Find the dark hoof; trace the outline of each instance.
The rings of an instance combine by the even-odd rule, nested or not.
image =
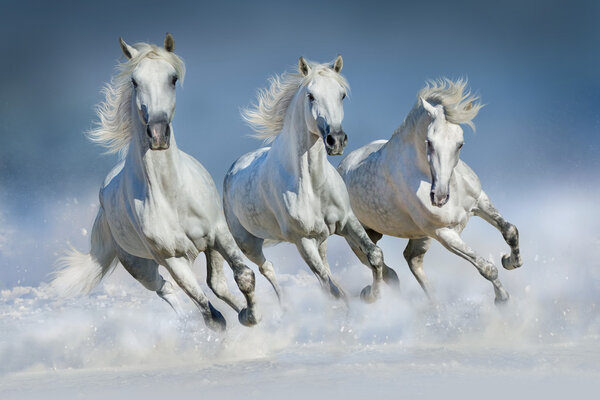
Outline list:
[[[389,267],[385,266],[383,270],[383,279],[385,283],[396,290],[400,290],[400,282],[399,278],[397,274],[394,270]]]
[[[369,304],[373,303],[377,300],[377,296],[374,295],[372,289],[371,285],[369,285],[364,288],[363,289],[360,294],[360,297],[362,301]]]
[[[204,316],[205,322],[208,328],[214,331],[221,332],[225,331],[226,327],[226,321],[222,314],[217,310],[209,302],[209,307],[211,314],[208,316]]]
[[[341,299],[345,298],[345,295],[343,291],[329,278],[329,293],[336,299]]]
[[[520,267],[521,265],[520,263],[516,263],[511,260],[511,255],[507,254],[506,254],[502,256],[502,266],[507,270],[513,270]]]
[[[260,316],[255,313],[249,313],[247,308],[244,308],[239,312],[238,317],[239,322],[243,325],[247,327],[250,327],[256,325],[259,321],[260,323]]]

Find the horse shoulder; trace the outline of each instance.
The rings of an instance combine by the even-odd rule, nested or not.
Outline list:
[[[460,195],[464,197],[468,196],[476,201],[479,197],[481,193],[482,189],[480,180],[476,174],[466,163],[459,159],[459,162],[455,168],[455,174],[457,178],[458,182],[458,187]]]

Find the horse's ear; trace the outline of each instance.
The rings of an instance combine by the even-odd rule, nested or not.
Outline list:
[[[331,67],[335,72],[340,73],[342,69],[343,65],[343,59],[341,55],[338,55]]]
[[[431,117],[435,117],[437,115],[437,111],[436,107],[435,107],[425,100],[424,98],[420,97],[420,99],[422,103],[424,108]]]
[[[310,67],[304,58],[304,57],[301,56],[299,59],[298,64],[298,69],[300,73],[304,76],[307,76],[309,73],[311,69]]]
[[[138,54],[138,50],[137,50],[133,47],[129,45],[120,37],[119,40],[122,51],[126,58],[130,59],[134,57]]]
[[[173,36],[169,33],[167,31],[166,36],[164,42],[164,48],[169,52],[173,52],[173,51],[175,47],[174,40]]]
[[[471,101],[466,105],[465,109],[466,111],[471,110],[473,106],[473,102]]]

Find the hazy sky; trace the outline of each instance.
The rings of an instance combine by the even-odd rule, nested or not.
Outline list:
[[[90,143],[83,134],[95,120],[94,106],[101,100],[100,89],[113,73],[116,61],[122,58],[118,43],[119,35],[131,43],[142,41],[161,43],[167,30],[175,37],[177,54],[185,60],[188,72],[183,88],[178,88],[174,131],[180,148],[196,157],[211,173],[220,189],[226,169],[238,156],[259,146],[239,116],[239,109],[254,100],[257,89],[266,86],[268,77],[295,66],[300,55],[323,63],[340,54],[344,57],[343,73],[351,84],[351,94],[345,104],[344,130],[349,134],[349,151],[375,139],[388,138],[409,110],[426,78],[465,77],[487,105],[476,119],[477,134],[466,131],[462,158],[477,171],[486,189],[500,199],[518,198],[521,190],[538,186],[569,184],[598,185],[600,160],[600,54],[599,1],[428,1],[424,2],[306,1],[175,2],[157,1],[40,2],[2,0],[0,16],[1,48],[0,77],[0,287],[13,283],[15,275],[5,271],[18,255],[8,252],[7,238],[15,230],[28,237],[41,254],[31,265],[52,261],[45,258],[55,251],[47,247],[48,224],[58,224],[54,209],[96,191],[116,157],[101,155],[103,149]],[[52,237],[59,245],[71,237]],[[329,158],[336,166],[341,158]]]

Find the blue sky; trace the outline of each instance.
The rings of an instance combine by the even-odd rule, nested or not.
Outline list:
[[[94,106],[101,100],[100,89],[113,73],[116,61],[122,59],[118,43],[119,35],[131,43],[142,41],[161,43],[167,30],[174,35],[177,53],[185,60],[188,71],[184,86],[178,89],[174,131],[180,148],[198,158],[212,174],[219,188],[228,166],[242,154],[261,145],[247,136],[251,132],[239,117],[239,109],[253,101],[257,89],[265,86],[267,78],[295,66],[300,55],[322,62],[344,55],[344,74],[351,84],[351,94],[345,104],[344,130],[349,134],[349,151],[373,140],[389,137],[407,113],[426,79],[441,77],[468,77],[471,88],[480,94],[486,106],[476,119],[477,133],[466,132],[462,157],[479,175],[486,190],[502,201],[516,201],[514,192],[532,193],[531,189],[565,182],[569,185],[597,185],[600,147],[600,52],[599,3],[594,1],[518,1],[496,2],[468,1],[429,1],[420,3],[341,1],[167,2],[161,1],[43,2],[3,0],[0,21],[2,60],[0,64],[0,256],[0,287],[12,285],[23,278],[31,283],[42,278],[57,248],[72,238],[67,233],[48,239],[49,225],[62,223],[53,210],[96,191],[116,157],[101,155],[102,149],[90,143],[83,134],[95,121]],[[40,254],[23,254],[2,248],[2,225],[20,238],[27,238]],[[29,272],[7,273],[17,259]],[[337,166],[339,156],[329,160]]]

